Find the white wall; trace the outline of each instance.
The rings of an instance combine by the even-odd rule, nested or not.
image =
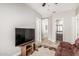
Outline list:
[[[36,23],[36,42],[38,45],[38,42],[41,42],[41,18],[37,18]]]
[[[78,16],[77,21],[77,37],[79,37],[79,12],[78,14],[77,18]]]
[[[54,41],[54,39],[52,39],[52,31],[53,33],[52,24],[53,24],[52,21],[52,17],[51,15],[48,19],[48,40],[55,42]],[[54,37],[53,36],[53,38],[54,38]]]
[[[52,40],[54,38],[54,40],[56,40],[56,33],[55,32],[56,32],[56,19],[61,19],[62,18],[64,22],[64,27],[63,30],[64,32],[63,32],[63,40],[71,43],[74,42],[74,35],[73,35],[73,19],[75,20],[75,18],[72,17],[75,17],[75,10],[68,10],[68,11],[60,12],[60,13],[57,13],[53,15],[52,20],[53,20],[52,28],[54,31],[52,32]],[[55,30],[54,29],[55,29]]]
[[[79,6],[76,11],[77,17],[77,37],[79,37]]]
[[[24,4],[0,4],[0,55],[15,55],[16,54],[20,51],[20,47],[15,47],[15,28],[18,27],[24,27],[24,28],[28,27],[35,28],[35,23],[36,17],[40,17],[40,15],[39,14],[35,12]]]

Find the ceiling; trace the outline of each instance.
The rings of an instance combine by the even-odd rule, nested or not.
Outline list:
[[[69,10],[73,9],[73,10],[77,8],[79,4],[77,3],[46,3],[46,4],[43,8],[42,5],[44,3],[28,3],[27,5],[33,9],[37,12],[43,16],[41,17],[45,17],[43,18],[51,16],[52,14],[60,12]]]

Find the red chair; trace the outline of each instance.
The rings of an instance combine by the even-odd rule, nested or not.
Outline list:
[[[79,38],[78,37],[75,41],[74,48],[73,52],[74,50],[74,55],[77,56],[79,56]]]
[[[60,42],[60,43],[57,49],[56,48],[56,52],[55,55],[58,56],[73,56],[74,55],[73,48],[72,44],[71,44],[67,42]]]

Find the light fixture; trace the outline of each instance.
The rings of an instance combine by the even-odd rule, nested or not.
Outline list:
[[[56,4],[56,6],[60,4],[58,3],[54,3],[55,6]]]
[[[42,6],[43,7],[47,4],[45,3],[43,3]]]

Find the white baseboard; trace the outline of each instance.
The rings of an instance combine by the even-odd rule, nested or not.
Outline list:
[[[21,51],[19,51],[19,52],[13,55],[13,56],[17,56],[21,55]]]

